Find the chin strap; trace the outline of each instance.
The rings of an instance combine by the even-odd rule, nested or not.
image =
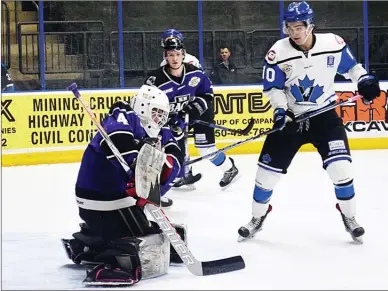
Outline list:
[[[307,30],[310,30],[307,34],[302,44],[300,45],[304,45],[308,38],[311,34],[313,30],[314,26],[313,24],[309,24],[307,28]]]

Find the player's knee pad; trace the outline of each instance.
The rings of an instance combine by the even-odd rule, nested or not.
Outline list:
[[[349,182],[354,179],[353,178],[352,170],[350,161],[346,160],[336,160],[338,161],[334,161],[327,166],[326,170],[330,178],[335,185],[344,184]]]
[[[279,173],[262,168],[264,167],[258,166],[255,179],[254,200],[257,202],[262,203],[266,203],[270,199],[272,195],[272,191],[274,187],[280,179],[281,175],[281,173]]]
[[[346,160],[338,160],[329,164],[326,168],[327,173],[335,186],[336,197],[341,200],[346,200],[350,199],[354,196],[353,177],[350,161]]]

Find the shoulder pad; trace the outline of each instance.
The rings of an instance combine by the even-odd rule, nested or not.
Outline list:
[[[346,44],[342,37],[339,36],[335,34],[333,34],[335,39],[339,45],[344,45]]]
[[[161,67],[149,73],[147,78],[144,83],[144,84],[152,86],[159,86],[159,85],[164,83],[165,82],[164,77],[165,77],[163,73],[163,67]]]
[[[192,72],[197,71],[203,73],[203,71],[199,68],[193,64],[189,63],[184,63],[184,64],[186,68],[186,72]]]
[[[289,43],[288,38],[284,38],[277,41],[270,49],[267,53],[265,59],[268,64],[273,65],[277,64],[277,62],[278,62],[284,58],[285,58],[285,55],[287,55],[287,44]]]
[[[331,33],[323,33],[321,34],[317,34],[319,37],[319,42],[318,44],[319,48],[323,48],[326,50],[330,49],[334,50],[338,50],[343,49],[346,45],[346,43],[343,38],[335,34]]]

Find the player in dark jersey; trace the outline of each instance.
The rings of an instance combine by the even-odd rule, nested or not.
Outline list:
[[[181,150],[183,161],[187,144],[187,139],[184,134],[185,126],[185,116],[187,113],[191,122],[200,118],[209,122],[214,122],[213,95],[213,90],[211,82],[201,69],[191,64],[184,63],[185,53],[185,48],[183,43],[179,38],[171,37],[164,42],[165,53],[165,57],[167,64],[152,72],[146,80],[145,84],[156,86],[168,95],[170,103],[170,116],[169,124],[172,128]],[[198,148],[201,155],[205,155],[217,150],[215,146],[215,142],[214,129],[203,125],[196,124],[192,126],[194,130],[195,146]],[[221,169],[223,176],[219,184],[222,187],[229,185],[237,175],[238,171],[232,158],[227,158],[223,152],[212,157],[210,160],[213,164]],[[183,185],[189,185],[199,180],[198,175],[193,176],[190,168],[186,167],[182,167],[180,175],[181,179],[174,184],[174,187],[179,187]]]
[[[144,203],[144,197],[138,197],[139,188],[134,174],[141,161],[138,153],[146,144],[151,145],[166,154],[164,165],[160,173],[160,194],[164,195],[170,188],[170,184],[180,171],[180,150],[169,127],[164,127],[168,119],[169,109],[168,97],[160,90],[154,87],[143,85],[138,93],[131,101],[131,106],[124,102],[117,102],[110,109],[109,115],[103,120],[102,125],[116,147],[132,170],[132,173],[126,173],[101,134],[97,133],[85,150],[81,163],[75,188],[76,199],[80,217],[85,223],[81,223],[81,231],[73,234],[73,239],[63,241],[68,256],[76,263],[86,262],[100,263],[87,275],[86,282],[93,284],[123,284],[130,285],[138,281],[142,278],[149,278],[167,273],[170,258],[168,249],[170,246],[156,223],[150,222],[143,211]],[[184,226],[175,226],[184,240]],[[176,254],[171,247],[171,261],[177,262]]]

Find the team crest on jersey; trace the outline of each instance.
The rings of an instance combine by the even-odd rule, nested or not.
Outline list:
[[[298,79],[298,81],[299,85],[295,84],[291,86],[291,92],[294,97],[296,100],[296,102],[309,102],[316,103],[316,101],[319,97],[323,95],[323,86],[315,85],[314,84],[314,79],[310,80],[308,76],[306,75],[303,80]]]
[[[269,61],[274,61],[276,57],[276,52],[274,50],[270,50],[267,54],[267,57]]]
[[[194,87],[195,87],[199,84],[200,80],[200,78],[198,77],[192,77],[190,81],[189,82],[189,86]]]
[[[333,55],[329,55],[327,58],[327,67],[332,67],[334,66],[334,62],[335,58]]]
[[[175,96],[175,102],[170,103],[170,112],[177,112],[181,111],[184,107],[186,107],[190,100],[190,94],[185,94],[187,95],[183,95]]]
[[[287,76],[290,75],[291,75],[292,71],[292,65],[288,64],[283,64],[285,65],[281,65],[281,69]]]

